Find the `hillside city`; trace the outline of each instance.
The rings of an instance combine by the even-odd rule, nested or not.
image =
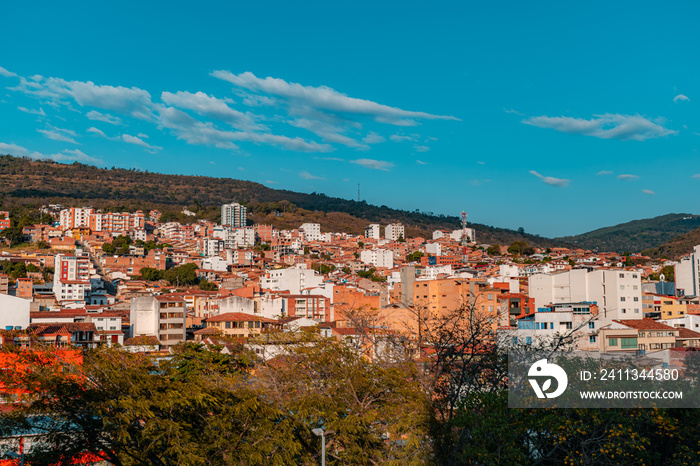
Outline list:
[[[509,245],[481,244],[463,214],[463,229],[434,231],[431,238],[405,237],[403,224],[368,225],[363,236],[321,231],[319,224],[305,223],[293,230],[278,230],[268,225],[248,225],[246,207],[236,202],[221,206],[221,224],[203,220],[160,223],[161,212],[102,212],[89,207],[45,205],[41,212],[46,222],[23,226],[18,246],[4,249],[0,258],[0,337],[3,343],[24,347],[49,344],[58,347],[122,346],[130,351],[166,354],[181,342],[194,341],[211,347],[239,342],[267,361],[285,350],[281,336],[305,329],[355,345],[370,361],[387,356],[387,341],[399,337],[416,359],[432,344],[426,336],[432,322],[460,307],[470,306],[487,322],[484,343],[537,345],[563,335],[571,336],[571,348],[589,352],[642,354],[664,349],[700,347],[700,284],[694,271],[700,266],[700,246],[693,254],[678,261],[654,261],[642,255],[560,248],[537,249],[519,241]],[[0,212],[0,229],[11,228],[10,212]],[[185,208],[184,215],[197,216]]]

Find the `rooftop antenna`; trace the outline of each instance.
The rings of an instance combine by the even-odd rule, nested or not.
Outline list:
[[[461,239],[461,245],[466,246],[469,242],[467,234],[467,214],[464,210],[463,212],[462,210],[461,215],[462,232]]]

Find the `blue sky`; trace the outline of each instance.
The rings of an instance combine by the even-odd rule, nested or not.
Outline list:
[[[3,45],[0,51],[0,152],[172,173],[229,177],[255,181],[274,187],[356,199],[358,182],[364,199],[373,204],[456,215],[466,209],[471,221],[551,236],[578,233],[626,221],[674,212],[699,213],[700,165],[697,149],[700,142],[698,41],[696,22],[700,8],[696,2],[677,2],[665,7],[657,2],[307,2],[162,2],[113,2],[2,2]]]

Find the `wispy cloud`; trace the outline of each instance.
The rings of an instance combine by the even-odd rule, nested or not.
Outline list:
[[[595,174],[599,176],[604,175],[609,175],[613,174],[613,172],[608,170],[602,170]]]
[[[108,114],[104,114],[97,111],[92,110],[87,113],[86,116],[89,119],[95,121],[99,121],[115,125],[121,125],[123,121],[119,118]]]
[[[290,124],[297,127],[305,129],[317,135],[327,142],[338,143],[353,148],[361,150],[368,150],[369,146],[343,134],[346,130],[345,128],[321,121],[304,118],[300,118],[295,120],[290,121]]]
[[[690,99],[686,96],[682,94],[678,94],[680,95],[675,96],[673,100],[674,103],[676,103],[679,101],[690,101]]]
[[[357,164],[367,168],[373,169],[377,170],[388,171],[394,166],[391,162],[362,158],[364,159],[360,159],[351,161],[351,163]]]
[[[91,127],[86,130],[86,131],[90,133],[92,133],[105,138],[108,139],[113,139],[106,135],[103,131],[99,129],[94,127]]]
[[[382,136],[376,133],[370,131],[362,140],[363,142],[367,144],[371,144],[382,143],[386,141],[386,139]]]
[[[633,140],[638,141],[678,134],[678,131],[668,129],[663,126],[640,115],[603,114],[595,116],[590,120],[568,117],[560,117],[538,116],[525,119],[523,123],[542,128],[553,129],[564,133],[585,135],[603,139]]]
[[[2,67],[0,67],[0,76],[6,77],[9,78],[13,77],[17,77],[17,74],[6,69]]]
[[[642,192],[646,194],[654,195],[655,193],[654,191],[647,189],[643,189]]]
[[[70,130],[63,130],[56,128],[47,130],[37,129],[38,132],[44,134],[47,138],[58,141],[71,143],[78,145],[81,144],[72,137],[76,134]]]
[[[307,171],[301,171],[299,174],[300,177],[309,180],[325,180],[325,178],[320,176],[316,176],[311,174]]]
[[[254,120],[251,114],[244,113],[230,107],[225,100],[214,97],[202,92],[193,93],[180,91],[176,93],[164,92],[161,95],[161,100],[168,105],[183,109],[191,110],[201,116],[222,121],[237,129],[244,130],[261,130],[266,129],[263,125],[257,124]]]
[[[32,151],[24,147],[15,144],[7,143],[0,143],[0,153],[9,154],[20,157],[27,157],[37,159],[50,159],[58,162],[75,161],[93,164],[99,164],[103,163],[101,159],[90,156],[79,150],[75,149],[71,150],[67,149],[57,153],[47,155],[36,151]]]
[[[43,109],[44,108],[40,108],[39,110],[25,108],[25,107],[18,106],[17,109],[25,113],[42,116],[46,116],[46,114]]]
[[[253,92],[270,95],[282,100],[293,107],[306,107],[333,114],[362,115],[372,118],[378,122],[402,126],[414,126],[420,119],[458,120],[455,116],[436,115],[423,112],[409,111],[363,99],[353,98],[326,86],[314,87],[286,81],[282,79],[269,77],[265,78],[259,78],[249,71],[237,75],[227,71],[218,70],[210,74],[215,77],[229,82],[240,88]]]
[[[418,135],[409,135],[399,134],[395,134],[390,136],[390,140],[394,142],[416,141]]]
[[[414,145],[413,148],[416,152],[426,152],[430,150],[430,147],[421,145]]]
[[[697,179],[700,179],[700,173],[696,174],[695,174],[690,177]]]
[[[162,149],[162,147],[150,145],[138,137],[126,134],[123,134],[121,137],[124,142],[131,144],[137,145],[144,148],[150,152],[154,153]]]
[[[416,160],[416,163],[420,165],[425,165],[428,163],[420,160]]]
[[[631,174],[621,174],[617,176],[617,178],[618,180],[629,181],[635,180],[639,178],[639,176]]]
[[[502,109],[506,112],[504,113],[515,114],[520,116],[524,116],[524,113],[522,113],[513,109],[510,109],[504,108]]]
[[[537,177],[546,184],[556,187],[566,187],[570,184],[570,180],[566,179],[562,179],[549,176],[544,176],[536,171],[532,170],[528,172]]]

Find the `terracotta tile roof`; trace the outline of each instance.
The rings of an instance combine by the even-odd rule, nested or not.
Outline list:
[[[682,328],[678,328],[679,332],[679,334],[678,338],[683,339],[700,339],[700,332],[698,332],[685,328],[680,327]]]
[[[634,329],[643,330],[676,330],[676,328],[663,324],[652,319],[646,318],[636,320],[620,320],[614,321]]]
[[[140,346],[144,345],[151,346],[156,346],[160,345],[159,340],[154,336],[150,336],[143,335],[127,339],[124,343],[125,346]]]

